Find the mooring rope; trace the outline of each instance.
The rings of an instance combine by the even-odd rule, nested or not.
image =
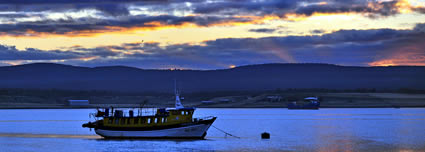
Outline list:
[[[211,126],[218,130],[224,133],[225,133],[226,137],[227,135],[240,139],[240,137],[233,135],[223,130],[218,128],[213,125]]]

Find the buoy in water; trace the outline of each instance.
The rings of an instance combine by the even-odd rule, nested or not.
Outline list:
[[[265,132],[261,134],[261,138],[264,139],[270,139],[270,134],[266,132]]]

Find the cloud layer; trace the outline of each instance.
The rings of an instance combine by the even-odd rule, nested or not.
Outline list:
[[[118,31],[123,31],[136,28],[143,28],[149,30],[164,27],[177,27],[190,24],[196,26],[206,27],[211,26],[238,25],[242,23],[257,24],[261,24],[264,20],[273,19],[277,19],[291,21],[296,21],[311,16],[323,14],[339,14],[350,13],[359,14],[373,18],[385,17],[402,13],[408,11],[412,12],[425,13],[425,6],[411,5],[408,1],[402,0],[379,1],[359,0],[351,0],[347,1],[333,0],[312,0],[304,1],[282,0],[271,0],[263,1],[251,0],[245,1],[229,0],[211,1],[201,0],[195,1],[185,0],[154,1],[144,0],[47,0],[18,0],[10,1],[2,0],[0,3],[0,32],[2,35],[25,36],[38,36],[42,34],[76,35],[83,34],[91,34]]]
[[[425,65],[425,24],[419,24],[410,30],[377,29],[371,30],[341,30],[329,34],[310,36],[294,36],[255,38],[231,38],[208,41],[198,45],[186,44],[160,46],[159,43],[131,43],[114,46],[106,46],[94,48],[86,48],[77,46],[63,50],[39,50],[29,48],[25,50],[19,50],[11,46],[0,46],[0,62],[7,63],[21,62],[19,63],[43,62],[50,61],[76,65],[91,66],[114,65],[126,65],[144,68],[180,68],[203,69],[214,69],[227,68],[233,65],[240,65],[270,63],[329,63],[343,65],[368,66],[405,65]]]

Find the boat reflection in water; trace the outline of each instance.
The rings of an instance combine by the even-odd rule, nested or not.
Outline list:
[[[167,138],[190,139],[203,139],[206,135],[209,128],[216,119],[217,118],[212,116],[203,118],[192,118],[196,108],[192,107],[188,108],[183,106],[181,103],[178,91],[175,91],[176,99],[175,108],[139,108],[135,116],[135,111],[122,109],[106,108],[102,110],[98,110],[95,115],[96,121],[83,124],[82,127],[93,128],[97,134],[105,138]]]

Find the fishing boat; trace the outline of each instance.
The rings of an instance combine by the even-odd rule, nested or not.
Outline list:
[[[288,109],[319,109],[320,105],[320,100],[319,102],[318,97],[307,97],[306,99],[305,97],[303,102],[292,101],[288,103]]]
[[[93,122],[89,122],[82,125],[82,127],[93,128],[97,134],[105,138],[158,138],[162,139],[165,138],[188,139],[204,139],[207,133],[207,131],[216,119],[217,118],[212,116],[201,118],[192,118],[196,108],[192,107],[184,107],[181,103],[179,94],[176,88],[175,93],[175,108],[140,108],[137,110],[130,110],[109,108],[105,108],[97,111],[94,115],[97,120]]]

